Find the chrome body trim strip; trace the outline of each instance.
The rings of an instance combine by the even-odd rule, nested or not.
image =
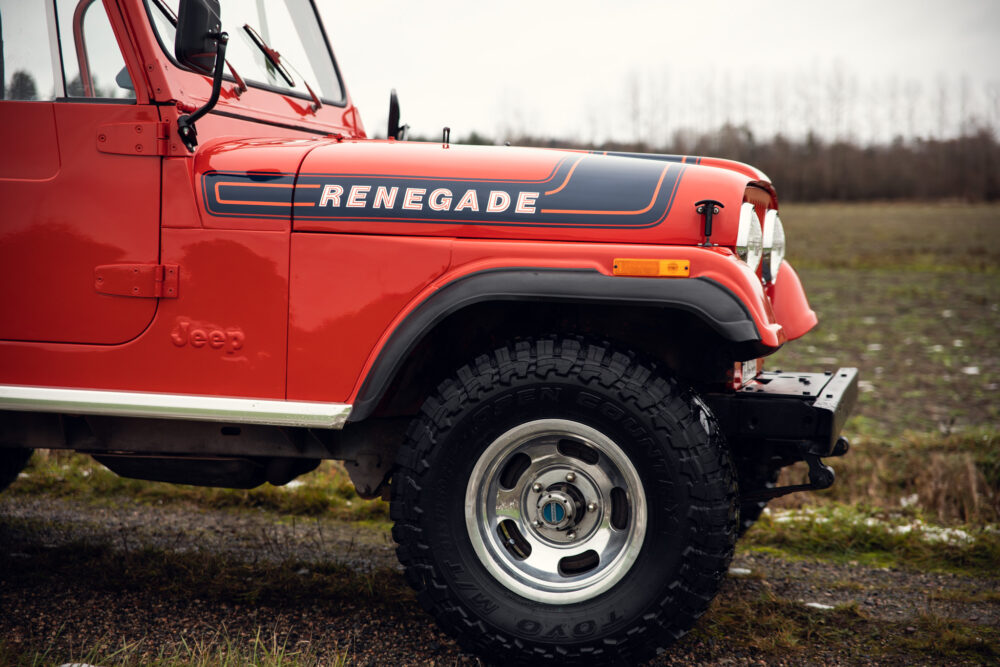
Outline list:
[[[89,390],[14,385],[0,385],[0,410],[59,413],[64,414],[156,418],[335,429],[342,429],[352,409],[351,404],[270,400],[195,395]]]

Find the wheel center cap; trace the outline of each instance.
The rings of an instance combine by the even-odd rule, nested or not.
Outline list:
[[[550,524],[557,524],[563,521],[566,514],[565,510],[562,505],[557,502],[553,501],[546,504],[543,508],[543,517],[546,522]]]
[[[537,504],[537,510],[544,525],[549,528],[556,529],[566,528],[571,522],[575,514],[575,505],[570,497],[558,492],[543,493]]]

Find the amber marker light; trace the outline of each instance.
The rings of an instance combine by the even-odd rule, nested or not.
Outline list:
[[[688,277],[690,273],[690,261],[677,259],[615,259],[613,266],[613,275],[620,276],[668,277]]]

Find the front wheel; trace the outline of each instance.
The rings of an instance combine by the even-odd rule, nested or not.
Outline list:
[[[645,659],[683,635],[710,604],[732,556],[738,514],[736,484],[729,458],[710,410],[688,390],[655,372],[654,368],[606,345],[568,339],[544,338],[505,346],[461,369],[426,402],[399,457],[392,487],[393,532],[408,581],[417,589],[421,602],[464,647],[496,661],[536,662],[545,659],[594,664]]]

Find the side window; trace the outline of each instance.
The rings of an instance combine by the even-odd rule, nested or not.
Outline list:
[[[0,99],[11,100],[52,100],[62,95],[62,85],[58,67],[57,51],[53,47],[55,39],[49,23],[47,5],[43,2],[26,2],[22,0],[0,0]]]
[[[113,99],[135,99],[134,87],[128,73],[110,22],[101,0],[57,0],[57,8],[63,69],[66,85],[66,97],[75,97]]]

